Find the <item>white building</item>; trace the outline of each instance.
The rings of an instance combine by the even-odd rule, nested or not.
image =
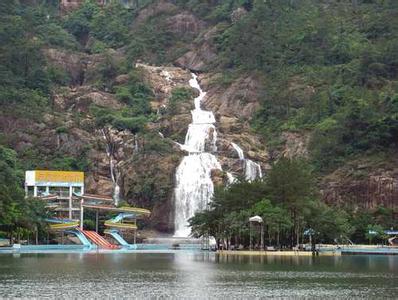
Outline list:
[[[55,196],[57,209],[56,209],[64,218],[67,213],[68,219],[79,218],[80,212],[80,202],[79,198],[73,196],[80,196],[84,194],[84,172],[66,171],[54,171],[34,170],[32,171],[26,171],[25,176],[25,193],[27,197],[42,197]]]

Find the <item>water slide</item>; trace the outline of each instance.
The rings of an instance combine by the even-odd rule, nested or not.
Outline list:
[[[104,233],[107,234],[111,235],[122,247],[127,248],[134,248],[137,246],[135,245],[129,244],[128,242],[124,240],[124,238],[120,235],[119,231],[114,229],[109,229],[111,230],[105,230]]]
[[[393,246],[398,245],[398,238],[397,236],[393,236],[395,237],[392,237],[388,239],[389,245]]]
[[[125,223],[123,223],[124,219],[135,218],[136,216],[136,214],[128,213],[119,213],[117,216],[109,220],[105,221],[105,226],[107,227],[119,229],[131,229],[133,230],[137,229],[135,222]]]
[[[75,230],[71,230],[65,231],[65,233],[70,234],[76,235],[76,236],[80,241],[82,244],[83,245],[87,247],[91,247],[92,245],[88,239],[86,237],[80,230],[74,229]]]
[[[120,247],[116,245],[114,245],[109,242],[97,233],[94,231],[90,231],[84,230],[81,232],[95,244],[100,247],[106,249],[114,250],[115,249],[119,249]]]
[[[45,220],[45,221],[50,224],[49,226],[51,230],[64,230],[76,228],[79,226],[79,221],[75,220],[65,219],[50,218]]]

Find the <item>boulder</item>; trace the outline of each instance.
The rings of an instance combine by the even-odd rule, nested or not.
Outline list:
[[[175,34],[177,37],[182,38],[191,39],[196,37],[205,27],[205,23],[190,13],[184,12],[167,18],[166,22],[166,26],[168,30]]]

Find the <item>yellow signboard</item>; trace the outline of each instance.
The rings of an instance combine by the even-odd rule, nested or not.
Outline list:
[[[59,182],[66,183],[64,182],[73,183],[84,183],[84,172],[66,171],[52,171],[40,170],[36,170],[35,173],[35,181],[38,182]]]

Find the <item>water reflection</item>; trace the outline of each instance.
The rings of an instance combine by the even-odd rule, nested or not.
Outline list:
[[[182,298],[187,299],[270,297],[329,297],[333,298],[364,297],[392,297],[398,293],[396,285],[398,278],[398,256],[392,256],[291,257],[283,256],[220,256],[210,253],[176,252],[177,253],[125,254],[121,253],[109,254],[94,253],[90,254],[42,254],[0,255],[0,297],[46,297],[57,298],[61,297],[88,298],[118,297],[155,298]]]

